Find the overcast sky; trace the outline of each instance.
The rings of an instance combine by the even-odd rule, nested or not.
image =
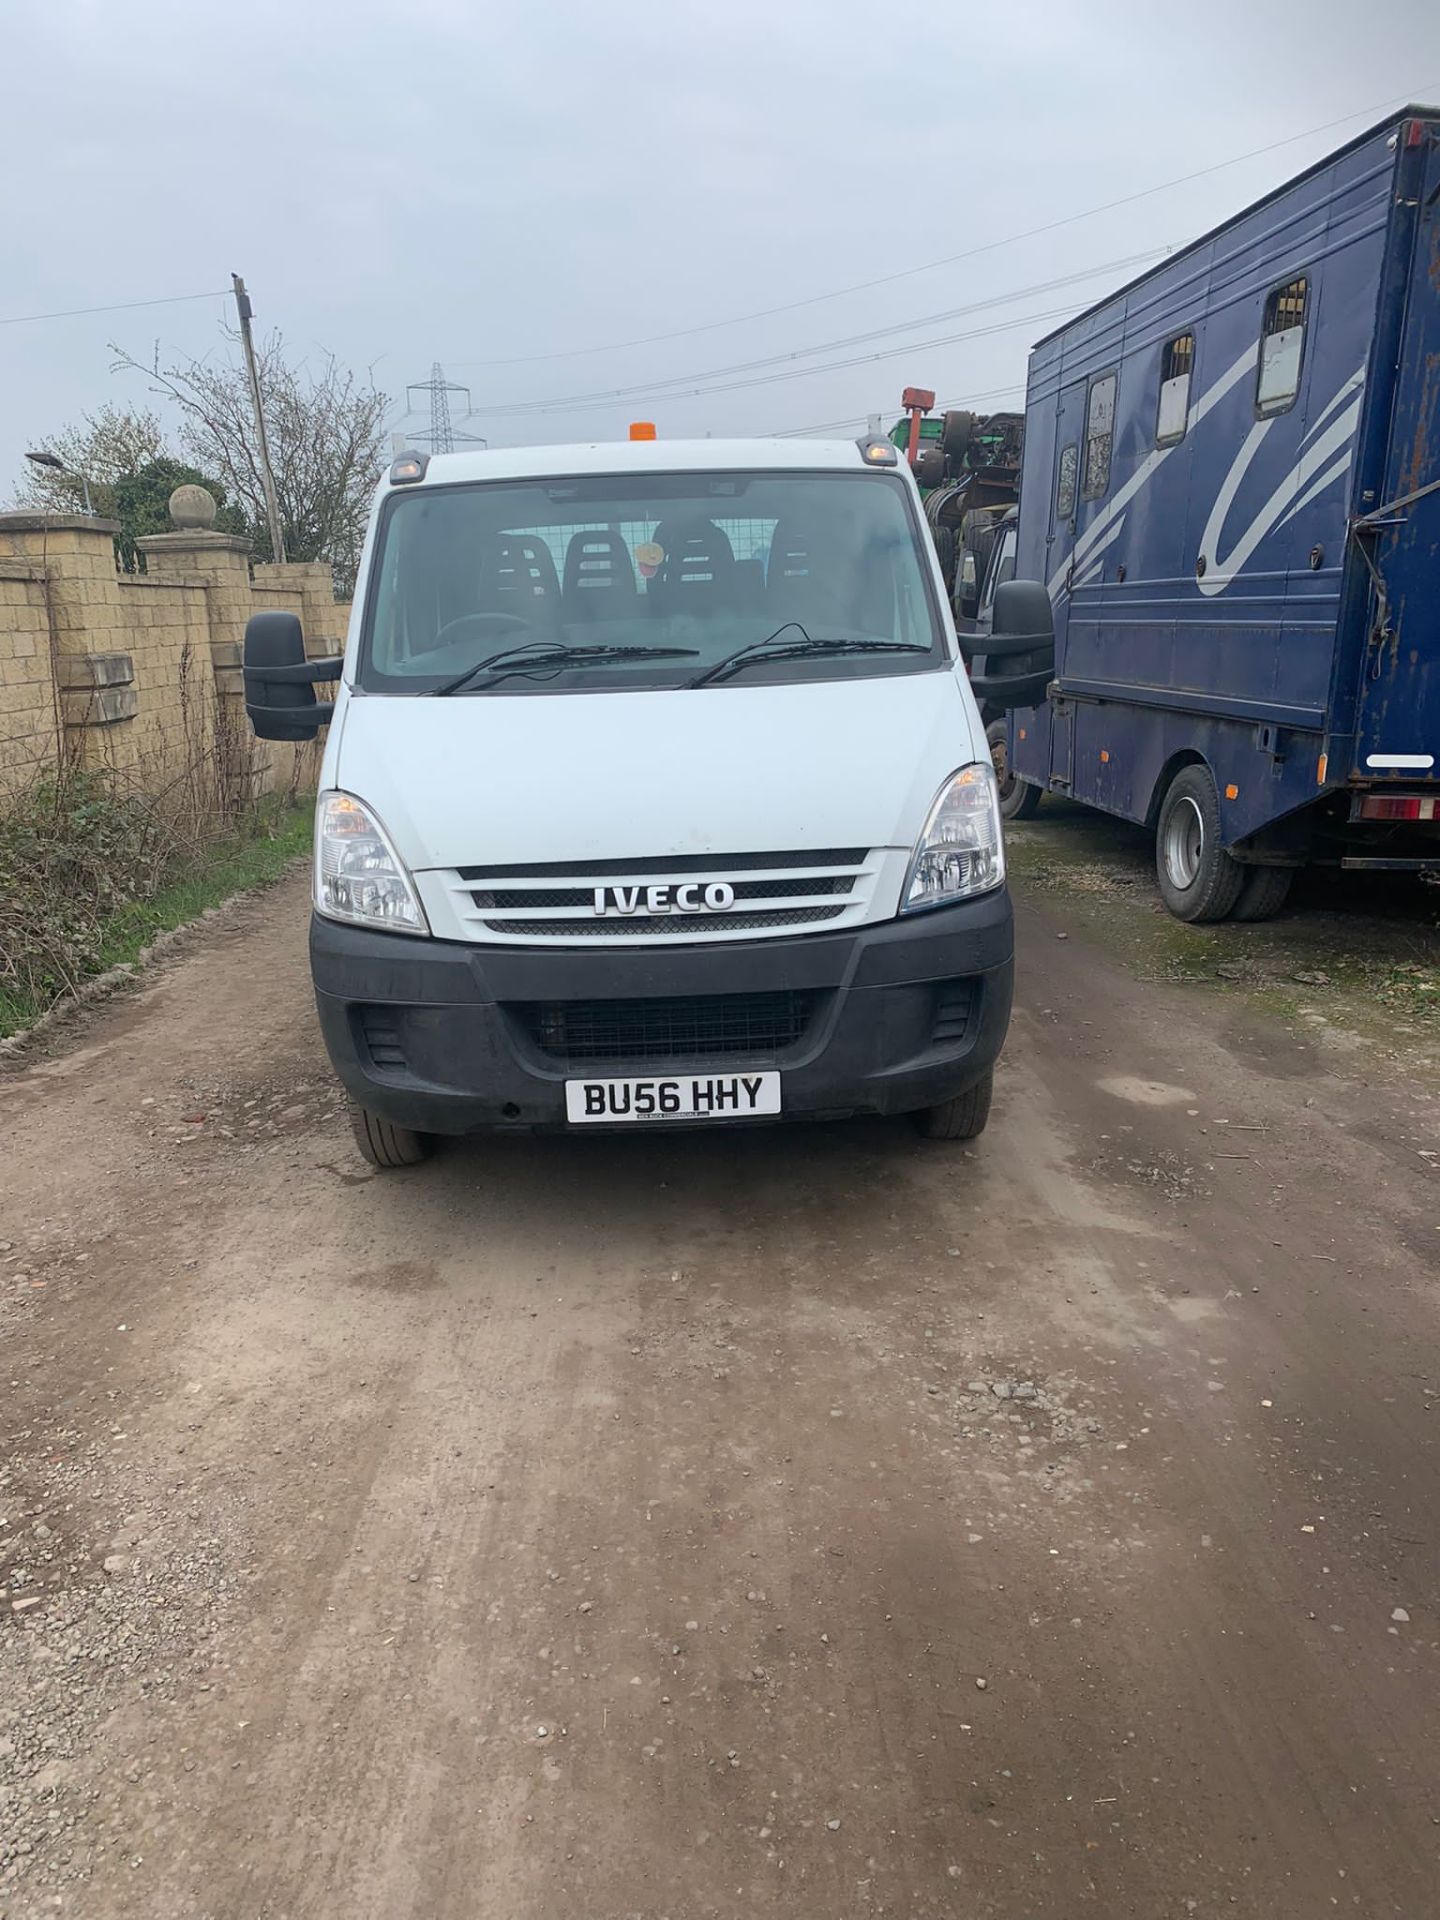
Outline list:
[[[478,0],[250,0],[243,8],[140,0],[46,0],[5,7],[0,79],[6,149],[0,323],[0,499],[18,480],[23,450],[105,400],[145,402],[143,381],[111,372],[111,340],[137,355],[219,352],[230,270],[248,278],[260,327],[282,329],[292,349],[370,367],[402,417],[406,387],[437,361],[474,395],[468,430],[502,443],[613,437],[634,417],[655,417],[662,435],[764,433],[892,415],[907,382],[989,409],[1017,401],[1030,341],[1137,270],[1119,263],[1187,241],[1407,99],[1440,97],[1440,6],[1433,0],[1217,0],[1186,10],[1142,0],[1019,0],[1000,8],[935,0]],[[500,409],[683,378],[694,388],[525,414]],[[1232,159],[1207,176],[1028,240],[1009,237]],[[10,317],[192,293],[214,297],[136,311],[8,324]],[[812,358],[862,363],[811,373],[812,360],[721,372],[883,329],[898,331]],[[855,293],[837,290],[926,267]]]

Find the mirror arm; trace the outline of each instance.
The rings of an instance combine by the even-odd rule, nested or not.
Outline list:
[[[302,684],[338,680],[343,670],[343,656],[316,658],[292,665],[277,665],[244,669],[247,679],[280,683]]]
[[[962,651],[968,659],[976,656],[1002,658],[1009,657],[1049,647],[1053,644],[1053,636],[1047,633],[1017,634],[1003,633],[959,636]]]
[[[332,720],[336,702],[326,701],[299,708],[278,708],[247,703],[247,712],[253,724],[260,722],[277,723],[293,729],[298,726],[315,728]]]

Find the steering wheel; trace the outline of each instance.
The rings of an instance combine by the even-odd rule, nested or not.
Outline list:
[[[479,625],[533,631],[530,622],[521,616],[500,612],[471,612],[449,621],[436,632],[435,643],[436,648],[451,634],[458,629]],[[537,641],[544,636],[537,635]]]

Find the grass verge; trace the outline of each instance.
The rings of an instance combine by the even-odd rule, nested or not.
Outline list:
[[[196,856],[193,866],[174,871],[147,898],[127,900],[101,917],[73,984],[131,962],[158,936],[188,923],[233,895],[274,883],[297,857],[309,852],[312,840],[313,803],[305,799],[291,804],[275,801],[261,804],[247,820],[244,830],[213,841]],[[35,1023],[61,995],[28,982],[0,981],[0,1038],[8,1037]]]

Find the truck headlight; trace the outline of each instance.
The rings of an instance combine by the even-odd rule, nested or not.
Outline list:
[[[428,935],[430,930],[412,880],[379,821],[357,798],[339,790],[322,793],[317,806],[313,904],[324,917],[368,926]]]
[[[902,913],[943,905],[996,888],[1006,877],[997,785],[992,765],[987,761],[964,766],[947,781],[936,797],[911,860],[902,894]]]

